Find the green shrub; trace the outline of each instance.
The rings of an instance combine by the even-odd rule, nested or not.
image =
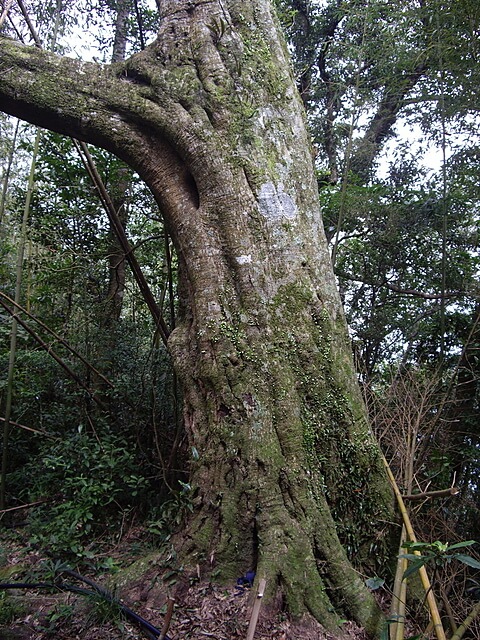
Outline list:
[[[33,541],[49,547],[51,551],[77,556],[88,556],[87,546],[94,536],[105,529],[107,523],[118,521],[124,512],[139,504],[145,496],[148,486],[148,480],[138,472],[140,464],[133,444],[120,436],[107,432],[94,437],[81,431],[45,446],[40,454],[12,476],[8,482],[18,485],[30,476],[35,479],[24,498],[30,500],[45,499],[46,503],[31,511],[30,528]]]

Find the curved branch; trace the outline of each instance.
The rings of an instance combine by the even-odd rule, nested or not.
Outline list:
[[[392,291],[401,295],[408,295],[425,299],[430,300],[448,299],[457,297],[463,293],[461,291],[436,294],[431,294],[423,292],[418,290],[405,288],[400,287],[392,283],[385,281],[381,285]]]
[[[99,132],[89,131],[91,125],[87,113],[97,110],[104,110],[104,95],[112,91],[112,79],[108,67],[61,57],[35,47],[27,46],[6,38],[0,38],[0,72],[2,79],[0,86],[0,99],[3,111],[43,128],[54,129],[60,133],[83,139],[87,137],[91,138]]]
[[[368,286],[380,288],[383,287],[395,293],[416,297],[428,300],[435,300],[456,298],[465,293],[460,291],[447,292],[444,294],[431,294],[419,290],[401,287],[385,280],[377,282],[376,283],[371,281],[356,277],[336,267],[335,272],[337,276],[353,282],[357,282]]]
[[[174,211],[183,214],[188,209],[197,210],[196,189],[184,162],[193,135],[193,119],[172,95],[172,83],[163,64],[163,55],[155,43],[121,63],[104,65],[61,57],[34,47],[25,46],[8,38],[0,38],[0,110],[33,124],[103,148],[117,156],[138,172],[151,189],[168,222]]]
[[[131,164],[133,158],[128,146],[139,142],[139,136],[134,124],[142,125],[147,121],[144,114],[148,113],[150,129],[157,115],[159,130],[168,119],[157,103],[162,96],[161,87],[156,86],[154,91],[146,78],[140,83],[131,80],[129,69],[137,64],[141,66],[141,56],[149,54],[145,51],[133,57],[125,63],[108,65],[82,61],[56,55],[32,46],[26,46],[3,36],[0,40],[0,107],[2,111],[33,124],[105,148]],[[156,106],[155,115],[151,114]]]

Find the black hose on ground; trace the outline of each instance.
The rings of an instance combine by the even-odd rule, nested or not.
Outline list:
[[[147,621],[125,605],[116,599],[110,592],[100,585],[92,580],[70,569],[65,569],[60,572],[82,582],[83,582],[93,588],[96,593],[108,601],[113,603],[119,606],[127,619],[137,623],[145,630],[154,636],[155,640],[160,635],[161,631]],[[171,640],[166,635],[164,640]]]
[[[89,579],[82,576],[70,570],[66,570],[65,573],[82,581],[91,586],[94,590],[90,590],[63,583],[0,583],[0,590],[13,589],[37,589],[42,588],[55,589],[61,591],[67,591],[88,596],[101,596],[107,601],[115,604],[127,619],[139,625],[146,634],[152,640],[157,640],[161,633],[160,630],[115,598],[112,594],[102,587]],[[171,640],[167,635],[164,640]]]

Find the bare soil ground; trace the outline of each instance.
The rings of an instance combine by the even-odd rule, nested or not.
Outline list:
[[[175,598],[175,608],[168,634],[170,640],[234,640],[246,638],[256,592],[248,588],[241,589],[235,584],[221,586],[208,582],[198,575],[188,576],[168,566],[170,560],[156,551],[145,549],[143,554],[132,555],[132,539],[113,550],[115,562],[120,568],[115,574],[97,573],[86,570],[80,572],[109,590],[125,605],[156,627],[161,629],[169,596]],[[124,619],[117,608],[100,597],[89,597],[76,593],[42,589],[0,590],[0,640],[138,640],[150,637],[136,625]],[[294,621],[264,605],[261,609],[254,640],[366,640],[365,633],[349,623],[345,624],[335,634],[327,632],[311,618]],[[39,580],[45,559],[40,552],[0,536],[0,583]],[[65,582],[89,589],[87,585],[69,578]]]

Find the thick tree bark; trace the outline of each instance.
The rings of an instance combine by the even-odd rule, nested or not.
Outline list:
[[[301,104],[270,2],[229,0],[164,0],[161,5],[161,26],[157,41],[124,63],[104,66],[64,59],[5,40],[0,40],[1,108],[27,120],[107,148],[138,170],[156,197],[179,256],[181,309],[178,324],[169,339],[169,347],[183,386],[186,429],[200,459],[192,463],[195,511],[182,537],[181,553],[198,563],[213,561],[223,577],[233,579],[255,565],[259,577],[267,577],[271,593],[278,588],[293,614],[309,611],[326,626],[335,627],[338,613],[352,617],[372,633],[377,629],[381,614],[347,556],[347,549],[361,557],[379,535],[380,524],[389,519],[390,497],[376,447],[369,432],[352,365],[347,334],[322,227],[310,149]]]

